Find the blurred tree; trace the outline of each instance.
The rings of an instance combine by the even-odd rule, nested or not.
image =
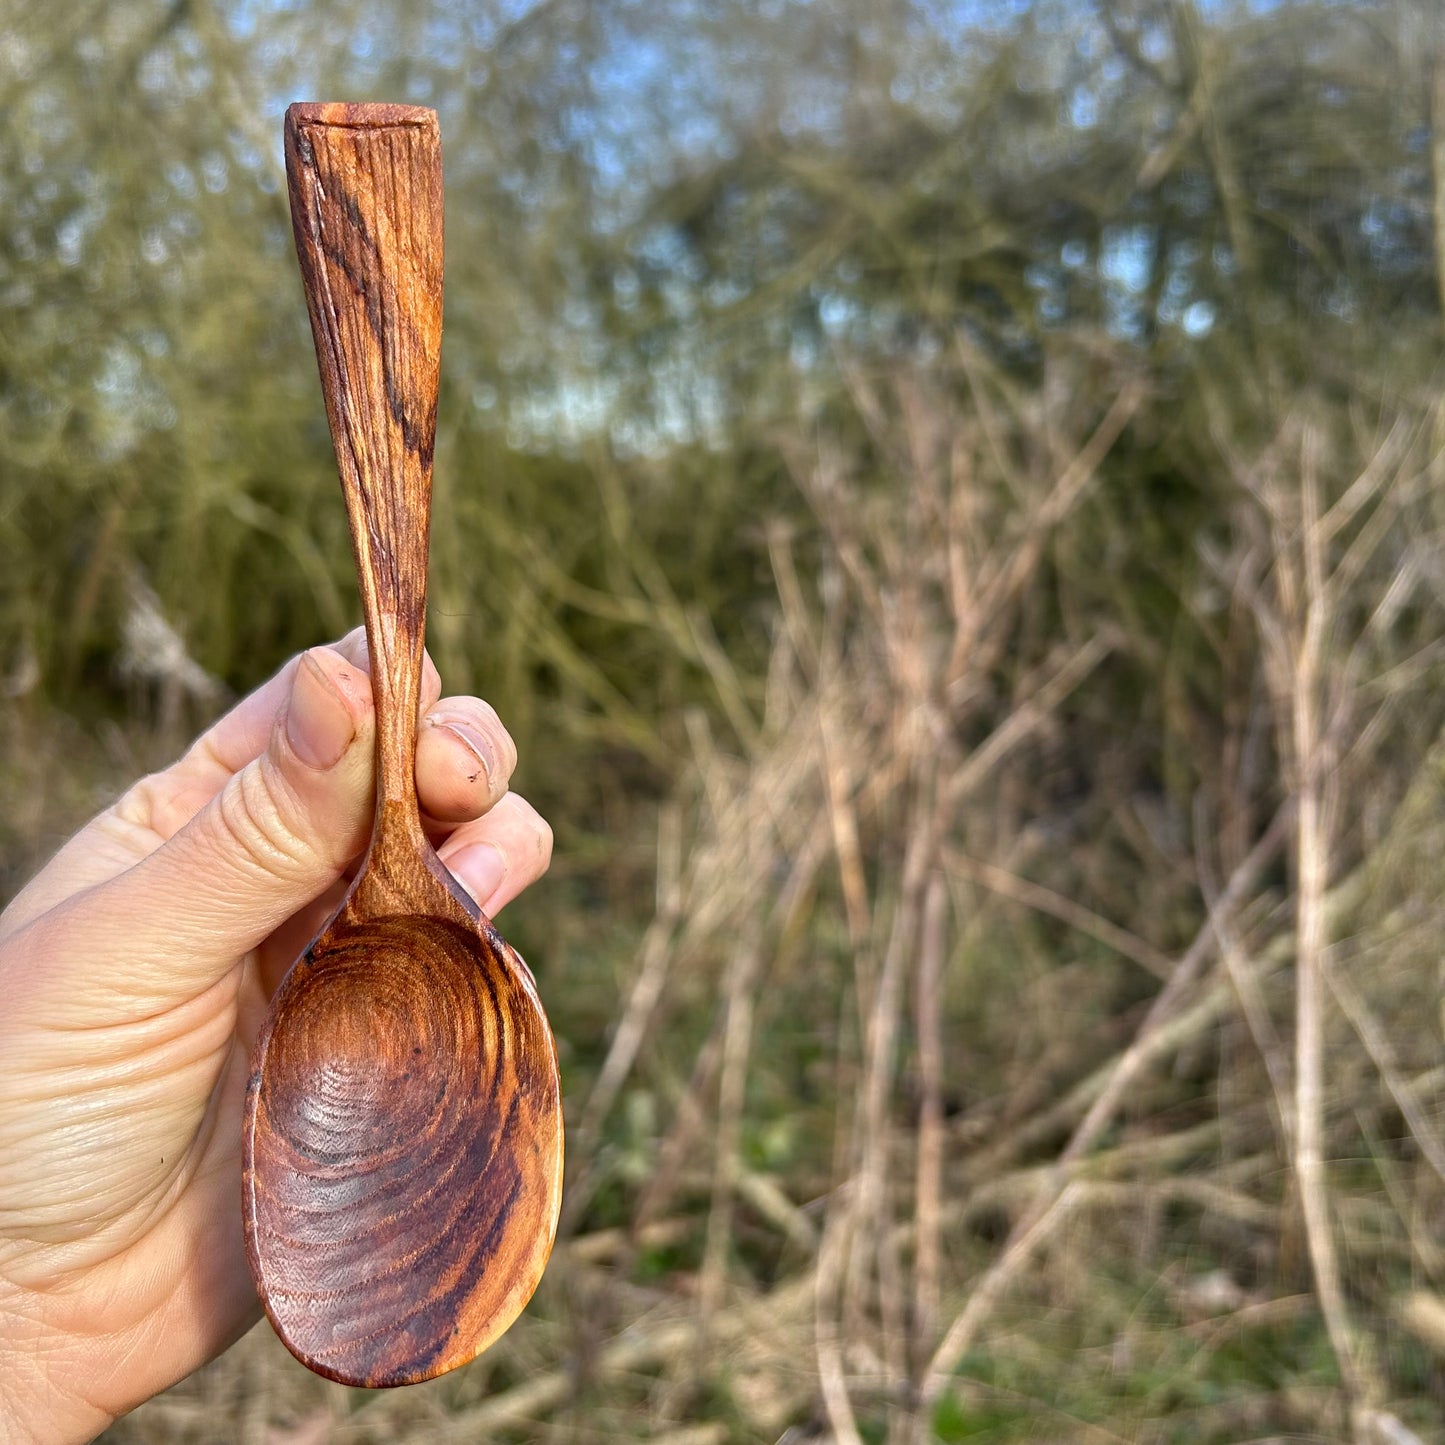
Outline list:
[[[299,309],[287,302],[292,264],[277,167],[278,111],[296,93],[387,94],[438,105],[448,141],[448,296],[443,501],[461,508],[437,563],[448,610],[493,606],[462,595],[462,554],[507,590],[528,584],[509,564],[519,532],[600,583],[566,541],[581,504],[601,526],[600,499],[580,477],[563,490],[559,530],[530,480],[538,457],[600,446],[631,455],[676,447],[735,457],[707,497],[649,494],[645,515],[688,536],[714,506],[726,517],[790,505],[777,468],[753,461],[776,420],[839,395],[835,351],[924,363],[966,339],[1022,381],[1035,376],[1048,336],[1072,332],[1136,354],[1160,386],[1195,391],[1200,367],[1241,401],[1303,378],[1353,393],[1366,364],[1379,380],[1425,372],[1438,287],[1432,216],[1429,7],[1387,4],[1190,5],[1158,0],[1007,5],[838,0],[828,6],[675,3],[259,4],[132,0],[107,6],[11,7],[0,96],[12,140],[0,178],[3,450],[9,500],[3,609],[61,697],[112,648],[128,570],[148,577],[204,662],[239,685],[281,651],[352,612]],[[691,561],[673,579],[686,590],[699,576]]]

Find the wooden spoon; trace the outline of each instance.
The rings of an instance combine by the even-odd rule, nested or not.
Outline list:
[[[414,779],[441,324],[442,206],[439,135],[434,111],[406,106],[303,104],[286,113],[285,154],[293,223],[365,610],[377,728],[376,808],[371,845],[343,903],[283,980],[255,1046],[243,1132],[243,1208],[248,1255],[259,1296],[287,1348],[318,1373],[354,1385],[388,1386],[425,1380],[472,1359],[506,1329],[533,1293],[551,1250],[560,1204],[563,1139],[555,1044],[528,969],[440,862],[423,831]]]

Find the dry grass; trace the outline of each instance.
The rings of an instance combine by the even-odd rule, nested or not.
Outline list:
[[[1440,1390],[1445,1073],[1439,1065],[1441,771],[1435,493],[1443,460],[1430,408],[1352,432],[1304,408],[1249,447],[1235,418],[1217,417],[1220,511],[1169,631],[1208,651],[1216,691],[1173,692],[1157,629],[1108,608],[1113,588],[1088,555],[1119,516],[1097,501],[1102,470],[1146,416],[1146,393],[1124,373],[1061,409],[1067,375],[1023,398],[963,354],[952,390],[916,373],[848,377],[867,452],[823,427],[782,444],[817,525],[768,534],[778,602],[766,675],[742,676],[699,617],[673,617],[676,645],[706,659],[718,706],[687,718],[689,762],[658,820],[656,909],[618,986],[606,1047],[569,1078],[570,1168],[562,1239],[534,1310],[489,1356],[446,1380],[370,1397],[311,1378],[260,1328],[226,1357],[111,1431],[114,1441],[236,1439],[250,1442],[532,1440],[1229,1440],[1279,1437],[1397,1442],[1430,1438]],[[1159,784],[1158,757],[1184,742],[1187,810]],[[1154,687],[1132,717],[1123,710],[1140,674]],[[560,989],[553,1010],[563,1037],[574,1024]]]

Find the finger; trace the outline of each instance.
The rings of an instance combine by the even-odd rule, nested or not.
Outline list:
[[[333,645],[347,660],[370,676],[371,671],[369,647],[364,627],[356,627],[339,642]],[[428,650],[424,650],[423,655],[420,688],[420,716],[424,714],[436,704],[441,695],[441,679],[437,668]]]
[[[161,772],[139,781],[114,808],[129,822],[154,834],[157,844],[173,836],[217,794],[231,776],[261,754],[291,692],[302,653],[290,658],[273,677],[250,694],[204,732],[177,762]],[[329,647],[353,666],[369,674],[364,628],[356,628]]]
[[[550,826],[532,806],[518,794],[508,793],[483,818],[458,826],[439,850],[439,856],[456,878],[489,916],[493,916],[547,871],[552,856],[553,836]]]
[[[302,654],[289,660],[274,677],[205,732],[173,767],[142,782],[129,796],[128,810],[133,820],[150,828],[161,842],[170,838],[207,804],[234,774],[262,754],[292,687]],[[370,657],[364,628],[358,627],[327,648],[366,676],[370,676]],[[440,677],[429,655],[424,653],[421,686],[421,710],[424,714],[441,695]]]
[[[488,703],[473,697],[450,697],[437,702],[423,718],[417,741],[415,770],[419,799],[427,820],[444,825],[479,818],[505,794],[516,760],[516,747],[495,711]]]
[[[291,692],[300,656],[291,658],[275,675],[225,714],[170,768],[143,779],[71,838],[11,903],[0,919],[0,940],[10,936],[65,899],[117,876],[173,836],[216,797],[232,776],[262,753]],[[369,659],[364,630],[357,627],[329,649],[369,677]],[[423,661],[422,708],[425,713],[441,695],[440,677],[428,654]]]
[[[139,780],[123,796],[74,834],[15,898],[0,919],[0,939],[8,937],[65,899],[114,877],[148,854],[211,800],[237,768],[259,753],[290,691],[300,656],[291,658],[274,676],[238,703],[199,738],[181,759],[164,771]],[[337,644],[344,648],[354,642],[355,632]]]
[[[266,999],[270,998],[290,968],[326,924],[339,906],[352,880],[344,875],[317,898],[300,909],[264,940],[255,953],[259,980]]]
[[[67,961],[83,975],[84,989],[60,967],[38,987],[52,1007],[61,998],[65,1019],[99,1016],[109,1021],[132,1016],[136,1009],[158,1010],[194,997],[234,972],[241,957],[332,885],[364,843],[373,807],[374,716],[369,678],[332,649],[318,648],[304,655],[294,672],[290,694],[261,754],[232,776],[210,802],[170,839],[124,873],[35,921],[48,957]],[[106,967],[97,971],[92,960],[99,931],[105,936]]]

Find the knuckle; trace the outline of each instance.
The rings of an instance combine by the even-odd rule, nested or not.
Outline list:
[[[332,645],[332,649],[353,666],[369,674],[370,670],[369,646],[364,627],[358,626]]]
[[[134,783],[110,809],[111,814],[121,823],[153,834],[162,839],[170,837],[187,821],[166,772],[159,772],[147,776]]]
[[[217,797],[215,812],[216,825],[223,847],[246,868],[271,879],[293,879],[313,873],[324,863],[315,844],[304,835],[296,823],[297,807],[293,795],[275,768],[264,758],[236,773]]]
[[[115,817],[125,823],[140,827],[149,827],[157,806],[156,775],[152,774],[142,778],[133,783],[113,805],[111,810]]]

